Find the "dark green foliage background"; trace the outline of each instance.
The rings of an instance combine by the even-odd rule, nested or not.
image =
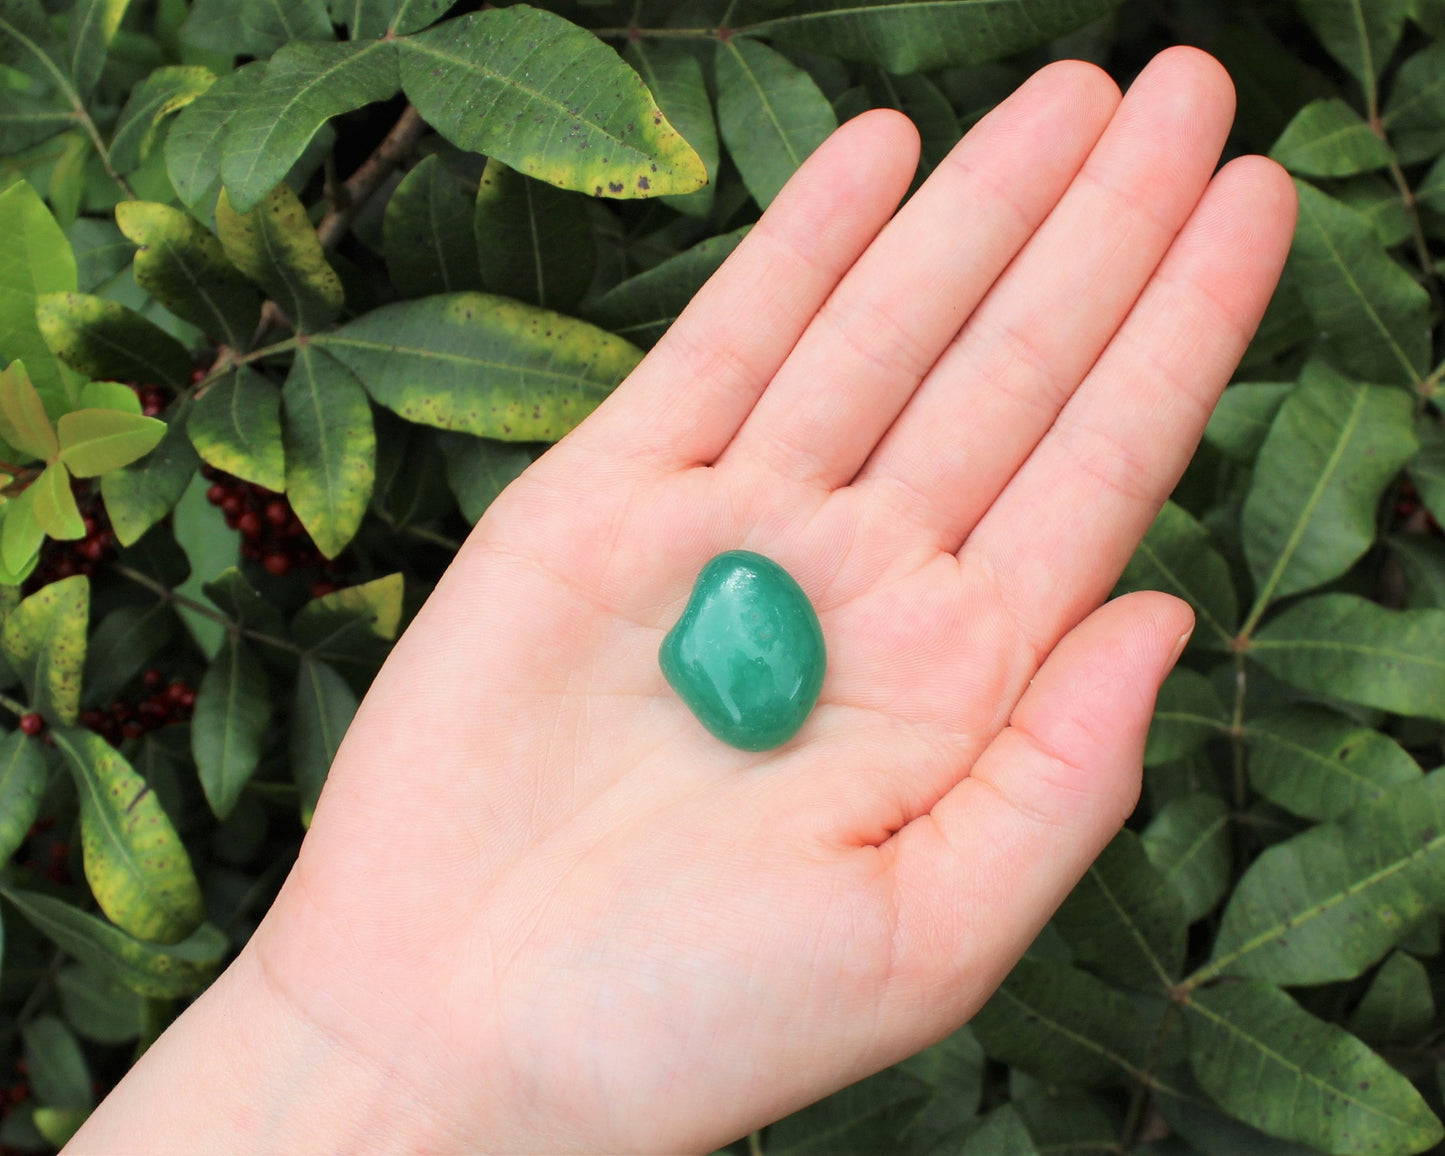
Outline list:
[[[1140,807],[975,1022],[923,1053],[731,1146],[734,1153],[1143,1154],[1417,1153],[1440,1145],[1445,1064],[1445,773],[1445,435],[1436,398],[1445,379],[1445,0],[616,0],[490,6],[427,0],[0,0],[0,365],[22,357],[39,393],[0,379],[5,495],[0,524],[0,718],[0,1151],[53,1149],[247,938],[293,860],[338,738],[395,637],[494,496],[623,378],[835,123],[872,106],[903,109],[921,128],[924,176],[966,129],[1043,62],[1071,55],[1095,60],[1123,83],[1167,44],[1200,44],[1229,66],[1241,97],[1230,153],[1269,152],[1299,178],[1301,219],[1283,283],[1189,470],[1119,584],[1188,598],[1200,625],[1159,700]],[[316,549],[283,575],[239,553],[240,539],[206,498],[201,463],[285,494]],[[81,711],[139,699],[143,669],[198,689],[194,718],[108,744],[76,725]],[[68,467],[87,510],[98,493],[123,547],[86,576],[41,586],[77,530],[64,501]],[[130,395],[88,379],[164,387],[163,432],[131,415]],[[77,447],[83,423],[131,440]],[[20,732],[19,714],[42,714],[49,741]]]

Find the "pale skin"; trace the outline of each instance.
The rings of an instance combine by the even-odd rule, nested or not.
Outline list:
[[[1193,625],[1189,607],[1166,594],[1138,593],[1099,606],[1184,467],[1272,292],[1290,243],[1295,195],[1283,171],[1255,156],[1214,171],[1234,112],[1231,82],[1211,57],[1182,47],[1161,54],[1122,97],[1105,73],[1078,61],[1049,65],[984,119],[900,210],[917,158],[917,133],[901,115],[873,111],[846,124],[808,160],[754,230],[627,382],[495,502],[383,669],[342,746],[295,870],[243,954],[149,1051],[73,1140],[68,1152],[706,1152],[941,1039],[981,1006],[1136,803],[1152,701]],[[830,658],[819,706],[796,738],[772,753],[736,752],[707,734],[662,680],[656,652],[707,559],[733,547],[763,552],[795,575],[818,609]]]

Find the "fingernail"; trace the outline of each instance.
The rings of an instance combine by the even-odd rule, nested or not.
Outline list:
[[[1167,667],[1172,668],[1178,661],[1185,649],[1193,633],[1193,625],[1178,640],[1174,647],[1167,664]]]

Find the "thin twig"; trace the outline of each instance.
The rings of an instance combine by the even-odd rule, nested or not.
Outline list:
[[[232,634],[246,637],[274,648],[298,655],[306,653],[301,647],[289,640],[247,627],[214,608],[196,600],[180,594],[140,571],[119,563],[112,563],[110,568],[122,576],[150,590],[163,600],[213,621],[224,627]]]
[[[395,168],[405,160],[426,128],[425,123],[414,106],[409,104],[387,135],[362,165],[336,189],[336,204],[323,218],[317,229],[318,237],[324,249],[333,248],[342,238],[357,214]]]

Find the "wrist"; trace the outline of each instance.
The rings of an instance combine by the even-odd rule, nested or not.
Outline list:
[[[205,1152],[209,1154],[343,1151],[356,1154],[458,1150],[459,1138],[441,1123],[404,1075],[309,1021],[268,979],[257,953],[248,949],[169,1027],[98,1108],[67,1147],[65,1154]]]

